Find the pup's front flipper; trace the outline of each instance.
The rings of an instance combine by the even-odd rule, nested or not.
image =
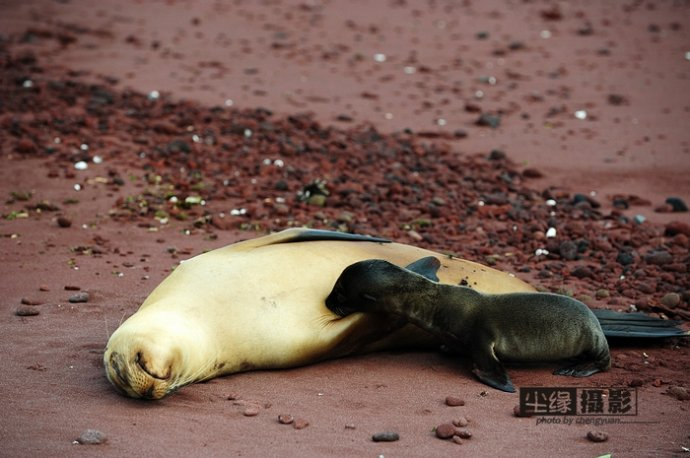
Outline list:
[[[516,391],[507,372],[501,363],[496,357],[491,345],[487,345],[472,352],[472,359],[475,366],[473,373],[484,383],[499,390],[507,392],[514,392]]]

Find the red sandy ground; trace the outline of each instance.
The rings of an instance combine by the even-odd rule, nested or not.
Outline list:
[[[195,2],[0,1],[0,29],[7,52],[3,57],[1,130],[3,219],[0,223],[3,296],[0,338],[2,365],[0,440],[3,456],[121,455],[154,456],[447,456],[451,454],[537,456],[669,456],[690,448],[689,403],[666,393],[671,387],[688,387],[688,342],[638,343],[613,347],[614,366],[610,372],[577,382],[550,375],[550,368],[510,369],[516,386],[638,386],[638,414],[631,423],[611,425],[537,425],[537,419],[513,417],[517,396],[491,390],[475,381],[465,366],[440,354],[409,352],[360,356],[292,370],[246,373],[191,386],[160,402],[133,401],[117,395],[104,377],[101,356],[108,336],[180,259],[288,224],[323,222],[343,211],[354,212],[354,228],[487,262],[487,258],[543,288],[587,296],[593,306],[625,309],[631,304],[658,314],[662,296],[677,291],[682,302],[665,313],[688,320],[688,235],[668,235],[669,223],[690,224],[688,213],[656,212],[670,195],[690,201],[689,71],[690,9],[684,2],[581,2],[576,4],[541,2]],[[569,207],[559,216],[559,237],[578,229],[590,241],[609,224],[635,248],[635,267],[625,281],[615,260],[618,244],[581,260],[535,257],[549,214],[534,202],[526,207],[536,219],[535,241],[514,241],[501,228],[509,222],[505,204],[469,212],[463,192],[449,197],[433,224],[405,227],[382,202],[379,212],[360,215],[344,193],[329,198],[341,207],[317,210],[289,199],[287,208],[260,203],[265,188],[248,187],[212,197],[226,211],[244,204],[260,217],[223,223],[216,218],[195,226],[189,219],[160,224],[150,214],[136,215],[118,199],[142,193],[142,166],[161,174],[175,174],[175,156],[137,161],[135,151],[149,149],[183,122],[179,113],[173,128],[144,117],[140,133],[126,115],[99,131],[97,115],[62,132],[43,118],[82,116],[80,100],[59,99],[60,89],[47,89],[50,80],[95,82],[121,94],[159,90],[167,101],[194,100],[179,106],[196,126],[204,109],[232,100],[234,109],[270,108],[276,125],[284,127],[283,117],[311,111],[319,125],[350,129],[369,121],[382,134],[412,128],[415,146],[437,141],[444,162],[449,152],[469,159],[462,163],[484,180],[490,170],[484,159],[492,149],[504,150],[513,165],[499,160],[497,172],[536,169],[543,176],[513,182],[519,193],[566,198],[582,192],[602,204],[595,215]],[[473,437],[460,445],[434,438],[433,427],[465,415]],[[266,155],[305,168],[304,185],[332,164],[303,162],[299,155]],[[97,446],[74,445],[73,441],[89,428],[105,432],[108,442]],[[412,182],[428,200],[450,183],[435,169],[440,184]],[[663,267],[648,265],[645,253],[661,247],[674,258]],[[91,294],[87,304],[70,304],[65,286],[77,286]],[[501,114],[501,126],[495,129],[474,124],[480,113]],[[11,69],[29,51],[39,61],[22,76]],[[73,162],[100,153],[105,160],[84,171],[72,170]],[[283,412],[310,422],[300,431],[276,421]],[[35,80],[35,97],[21,110],[21,83]],[[15,316],[23,298],[36,303],[37,316]],[[399,442],[373,443],[372,433],[396,430]],[[568,274],[583,262],[596,272],[581,280]],[[592,443],[585,436],[590,429],[609,433],[609,442]],[[420,206],[398,211],[400,218],[427,218]],[[461,396],[467,405],[448,408],[443,401],[447,395]],[[44,155],[44,146],[59,135],[58,154]],[[626,211],[612,208],[615,194],[632,204]],[[43,199],[58,204],[58,211],[34,210]],[[641,227],[620,220],[637,214],[648,219]],[[493,184],[501,196],[512,195],[497,175]],[[292,126],[308,139],[314,130],[304,123]],[[261,408],[255,418],[242,415],[247,404]],[[57,226],[58,215],[72,223],[68,229]],[[471,232],[456,231],[462,216]],[[584,121],[573,116],[578,109],[588,112]],[[297,177],[286,180],[292,196]],[[255,150],[245,160],[263,161]],[[241,222],[261,231],[238,230]],[[78,150],[81,142],[91,144],[88,153]],[[43,128],[23,129],[37,121]],[[605,288],[609,298],[594,295]]]

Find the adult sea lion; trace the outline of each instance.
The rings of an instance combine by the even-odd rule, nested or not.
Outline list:
[[[403,268],[384,260],[373,259],[358,262],[346,268],[337,281],[326,301],[327,308],[344,318],[355,312],[372,312],[390,316],[393,323],[401,318],[439,337],[452,350],[470,355],[475,367],[474,372],[481,381],[500,390],[514,392],[514,387],[501,361],[526,362],[568,361],[567,365],[556,370],[555,375],[587,376],[610,368],[611,360],[608,344],[597,317],[586,305],[570,297],[553,294],[530,292],[519,292],[503,294],[486,294],[467,287],[437,283],[414,271],[416,265],[425,260]],[[436,263],[438,258],[429,258],[427,262]]]
[[[135,313],[124,322],[110,337],[103,357],[108,380],[122,393],[135,398],[159,399],[185,385],[223,375],[254,369],[287,368],[351,354],[403,347],[426,348],[440,345],[437,338],[411,325],[401,327],[391,324],[387,317],[361,313],[340,317],[326,308],[325,299],[342,271],[352,263],[371,258],[386,259],[395,264],[406,265],[431,255],[441,263],[437,273],[439,281],[451,284],[466,283],[480,291],[491,293],[534,291],[533,287],[511,275],[476,263],[381,239],[309,229],[291,229],[274,234],[242,242],[208,252],[181,263],[150,295]],[[412,267],[424,271],[424,264]]]

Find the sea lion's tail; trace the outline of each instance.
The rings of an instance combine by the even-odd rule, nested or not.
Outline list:
[[[602,309],[592,310],[599,321],[605,336],[607,337],[640,338],[656,338],[679,337],[686,337],[690,336],[690,331],[685,331],[677,326],[682,323],[682,321],[662,319],[646,315],[642,313],[625,313]]]

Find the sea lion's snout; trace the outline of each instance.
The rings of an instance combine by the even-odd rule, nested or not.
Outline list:
[[[343,317],[355,312],[352,308],[347,305],[348,301],[348,298],[342,285],[341,282],[336,282],[335,286],[325,301],[327,308],[332,312],[339,316]]]
[[[169,365],[161,367],[156,367],[156,365],[151,363],[151,360],[146,357],[147,356],[140,351],[136,353],[135,360],[136,364],[146,373],[152,377],[159,380],[167,380],[170,378],[171,370],[171,366]]]

